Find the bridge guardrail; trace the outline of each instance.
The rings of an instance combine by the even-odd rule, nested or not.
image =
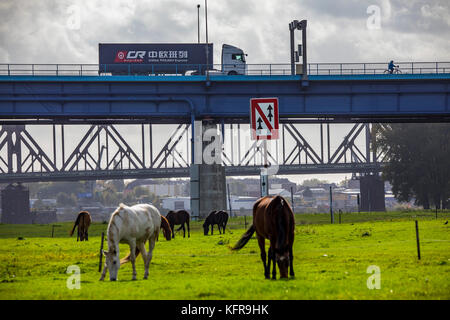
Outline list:
[[[86,76],[111,75],[111,73],[99,72],[110,69],[111,65],[87,64],[0,64],[0,76],[7,76],[23,75],[34,76]],[[307,69],[308,75],[357,75],[384,74],[387,69],[387,63],[309,63]],[[120,75],[144,75],[153,76],[162,75],[179,76],[183,74],[175,72],[179,70],[186,70],[186,65],[178,65],[174,64],[162,65],[122,64],[124,71]],[[405,74],[429,74],[450,73],[450,62],[395,62],[399,67],[400,73]],[[291,64],[247,64],[245,74],[255,76],[291,75]],[[205,74],[206,65],[192,65],[192,70],[187,74]],[[141,72],[142,69],[151,70],[171,67],[175,73],[157,73]],[[224,75],[220,70],[223,65],[218,64],[214,65],[210,65],[213,69],[209,71],[209,76]]]

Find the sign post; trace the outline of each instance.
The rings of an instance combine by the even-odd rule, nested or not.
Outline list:
[[[278,102],[278,98],[254,98],[250,100],[250,125],[252,133],[251,138],[253,140],[263,140],[264,164],[264,169],[261,170],[260,179],[261,197],[268,196],[269,194],[269,177],[267,168],[269,167],[267,145],[267,140],[273,140],[278,139],[279,119]]]

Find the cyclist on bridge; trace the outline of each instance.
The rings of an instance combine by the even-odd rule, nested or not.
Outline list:
[[[391,60],[388,65],[388,69],[390,74],[392,74],[394,70],[394,67],[399,67],[400,66],[395,66],[394,63],[394,62],[395,61]]]

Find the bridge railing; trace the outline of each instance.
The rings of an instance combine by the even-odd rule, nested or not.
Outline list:
[[[36,76],[70,76],[127,75],[144,75],[153,76],[157,75],[176,76],[185,74],[192,75],[205,74],[207,65],[197,64],[193,65],[173,64],[162,65],[160,64],[151,64],[147,65],[141,64],[116,64],[112,65],[98,64],[0,64],[0,75],[5,76],[23,75]],[[360,75],[381,74],[388,73],[387,68],[388,63],[309,63],[307,69],[308,75]],[[404,74],[409,74],[450,73],[450,62],[397,62],[394,64],[399,66],[399,73]],[[287,75],[291,74],[291,64],[247,64],[245,69],[234,68],[241,74],[257,76]],[[233,74],[233,72],[223,72],[220,64],[209,65],[209,72],[210,76],[224,75]],[[225,70],[231,70],[235,65],[230,65],[228,69],[225,65]]]
[[[387,66],[388,68],[388,63],[312,63],[308,65],[308,75],[336,75],[371,74],[383,74],[388,73]],[[395,62],[394,64],[399,66],[399,74],[427,74],[450,73],[450,62]]]

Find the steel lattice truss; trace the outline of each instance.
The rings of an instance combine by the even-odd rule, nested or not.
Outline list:
[[[172,125],[170,129],[161,125],[146,124],[134,125],[132,133],[121,130],[120,125],[106,124],[95,124],[88,126],[85,132],[80,129],[77,135],[66,133],[67,127],[77,128],[76,125],[66,125],[60,124],[48,126],[50,134],[44,136],[34,133],[30,129],[40,125],[2,125],[0,132],[0,183],[70,180],[115,179],[176,177],[188,177],[192,154],[191,145],[192,137],[191,124]],[[279,165],[278,174],[337,173],[360,173],[379,172],[384,161],[383,154],[375,154],[370,148],[370,125],[362,123],[354,124],[344,135],[342,139],[332,139],[336,136],[329,124],[316,125],[318,130],[313,139],[305,134],[306,130],[293,123],[282,123],[280,139],[269,143],[267,158],[270,165]],[[222,155],[222,162],[226,167],[226,175],[258,175],[264,163],[264,152],[261,141],[251,141],[243,125],[237,124],[218,125],[217,133],[223,138]]]

